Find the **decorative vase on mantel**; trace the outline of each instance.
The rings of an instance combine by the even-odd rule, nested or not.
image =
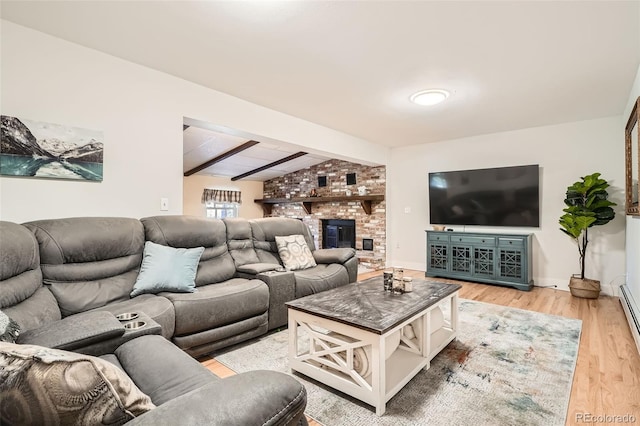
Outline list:
[[[569,288],[572,295],[576,297],[593,299],[597,299],[601,290],[600,281],[586,278],[582,279],[578,273],[570,278]]]

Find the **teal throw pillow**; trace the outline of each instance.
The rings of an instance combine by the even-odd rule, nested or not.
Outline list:
[[[144,293],[175,292],[195,292],[195,279],[200,258],[205,248],[201,247],[187,249],[164,246],[148,241],[145,244],[142,265],[132,292],[131,298]]]

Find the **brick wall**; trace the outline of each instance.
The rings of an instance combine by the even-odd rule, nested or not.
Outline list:
[[[362,208],[359,201],[312,203],[312,215],[307,214],[300,203],[274,204],[271,216],[299,218],[309,226],[315,239],[316,247],[321,247],[322,241],[321,219],[353,219],[356,225],[356,244],[357,256],[362,267],[373,269],[384,269],[386,253],[386,201],[372,202],[372,215],[367,215]],[[309,196],[311,189],[315,188],[319,197],[345,196],[348,188],[355,196],[358,192],[357,187],[365,185],[368,194],[385,194],[386,184],[386,166],[372,167],[340,160],[330,160],[323,163],[264,182],[264,198],[285,198],[288,193],[291,198]],[[373,238],[373,251],[362,251],[362,238]],[[347,185],[346,179],[347,173],[356,173],[356,185]],[[318,187],[318,176],[326,176],[327,187]]]

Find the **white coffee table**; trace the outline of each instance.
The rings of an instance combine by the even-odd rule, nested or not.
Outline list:
[[[289,327],[289,356],[290,368],[376,407],[376,414],[380,416],[384,414],[387,402],[409,382],[420,370],[429,368],[431,359],[456,337],[458,326],[458,291],[461,285],[417,280],[413,282],[414,292],[397,295],[384,292],[381,276],[302,298],[287,303]],[[370,375],[361,370],[362,376],[354,365],[354,353],[361,357],[365,354],[370,366]],[[446,316],[443,320],[440,307],[447,303]],[[395,350],[387,357],[387,352],[396,346],[399,332],[400,342]],[[404,327],[412,324],[411,330]]]

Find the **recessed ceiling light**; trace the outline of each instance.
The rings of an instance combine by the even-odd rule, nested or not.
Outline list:
[[[411,101],[419,105],[428,106],[434,105],[439,103],[443,101],[448,98],[449,92],[445,90],[439,89],[431,89],[414,93],[410,98]]]

